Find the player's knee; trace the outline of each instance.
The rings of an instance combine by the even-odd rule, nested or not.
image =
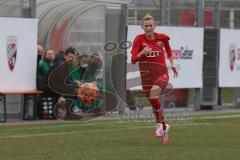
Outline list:
[[[161,91],[161,88],[158,86],[154,85],[151,89],[150,93],[150,97],[148,98],[153,99],[158,99],[160,95]]]

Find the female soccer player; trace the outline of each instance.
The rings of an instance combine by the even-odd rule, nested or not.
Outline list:
[[[174,73],[174,77],[177,77],[178,73],[174,65],[173,61],[172,52],[169,43],[169,37],[165,34],[161,34],[154,32],[156,26],[154,20],[152,16],[148,14],[143,18],[142,27],[145,33],[136,36],[134,40],[132,49],[131,51],[132,55],[131,60],[133,64],[139,61],[139,65],[143,90],[146,96],[149,100],[152,106],[153,112],[156,122],[156,136],[162,138],[162,144],[168,144],[168,131],[170,127],[165,121],[163,115],[163,111],[160,100],[160,96],[165,90],[169,80],[168,70],[166,65],[164,52],[163,48],[164,48],[170,61],[171,67]]]

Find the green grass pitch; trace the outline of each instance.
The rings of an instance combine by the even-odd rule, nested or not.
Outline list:
[[[193,119],[186,122],[168,122],[171,124],[170,135],[170,140],[168,145],[162,145],[160,140],[154,136],[154,127],[153,122],[119,121],[120,120],[108,121],[78,122],[51,124],[12,125],[8,126],[4,125],[0,125],[0,159],[3,160],[228,160],[240,160],[240,116],[236,113],[231,114],[215,115],[193,117]]]

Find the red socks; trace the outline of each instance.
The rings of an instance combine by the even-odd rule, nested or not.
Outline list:
[[[153,99],[149,99],[150,102],[152,106],[154,116],[155,116],[156,123],[162,123],[163,127],[163,130],[166,130],[166,123],[163,116],[163,109],[159,98],[155,98]]]

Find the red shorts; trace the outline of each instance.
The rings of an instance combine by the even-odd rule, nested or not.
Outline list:
[[[166,88],[166,87],[169,81],[169,77],[168,74],[161,74],[163,75],[155,76],[154,76],[150,78],[146,79],[142,79],[142,84],[143,90],[146,96],[146,97],[150,97],[150,92],[153,85],[156,85],[160,87],[162,91],[163,90]]]

